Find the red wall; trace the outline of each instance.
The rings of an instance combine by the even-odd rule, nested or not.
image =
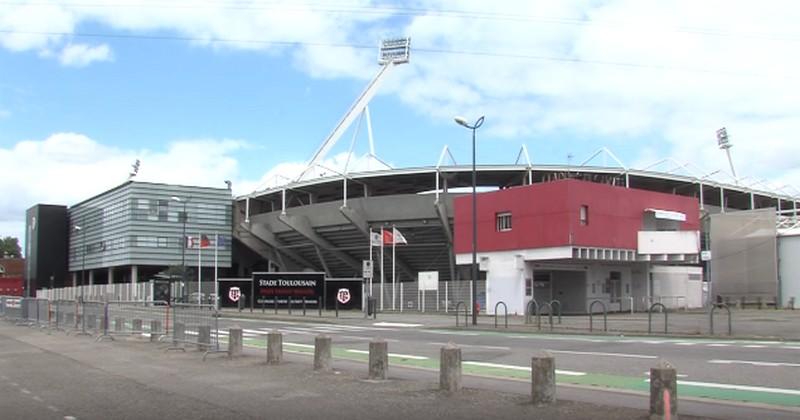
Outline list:
[[[13,296],[23,296],[23,277],[0,277],[0,295]]]
[[[686,214],[688,221],[681,223],[681,230],[699,230],[699,203],[695,198],[626,188],[575,180],[562,180],[478,194],[478,250],[483,252],[538,248],[570,245],[635,249],[637,245],[637,233],[641,230],[645,208],[649,208],[676,211]],[[470,253],[472,240],[471,195],[454,199],[455,253]],[[512,230],[505,232],[496,232],[495,214],[506,211],[512,212]],[[589,209],[589,223],[585,227],[579,224],[579,213],[581,205],[587,205]]]

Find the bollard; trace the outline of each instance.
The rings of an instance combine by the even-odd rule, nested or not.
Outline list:
[[[162,334],[161,333],[161,322],[157,320],[151,320],[150,327],[150,342],[154,342],[158,341]]]
[[[330,336],[322,335],[315,336],[314,357],[314,370],[319,371],[330,371],[332,363],[331,348],[332,341]]]
[[[177,346],[177,345],[186,341],[185,324],[179,322],[175,322],[173,326],[173,345]]]
[[[651,420],[674,419],[678,418],[677,374],[675,368],[665,361],[661,361],[658,367],[650,368],[650,408],[649,412]]]
[[[440,349],[440,389],[449,392],[455,392],[461,390],[462,364],[462,360],[461,349],[451,342]]]
[[[388,343],[384,340],[379,338],[369,342],[369,366],[368,379],[375,380],[386,380],[388,371]]]
[[[282,361],[282,334],[277,330],[273,330],[267,334],[267,364],[280,364]]]
[[[211,327],[208,325],[199,325],[198,328],[198,343],[197,347],[199,351],[206,351],[210,349],[211,341]]]
[[[140,319],[133,319],[132,322],[132,330],[134,334],[140,334],[142,331],[142,320]]]
[[[115,332],[120,333],[124,332],[125,326],[125,319],[120,317],[116,317],[118,318],[115,318]]]
[[[550,404],[556,402],[555,361],[554,357],[548,352],[542,352],[536,356],[532,357],[531,364],[531,395],[533,404],[540,406]]]
[[[243,355],[243,335],[242,328],[238,326],[234,326],[229,329],[228,354],[229,357],[235,357]]]

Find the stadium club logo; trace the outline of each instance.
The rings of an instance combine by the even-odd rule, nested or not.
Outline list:
[[[351,294],[348,288],[340,288],[337,294],[337,298],[338,302],[344,305],[351,301]]]
[[[233,302],[238,302],[241,296],[241,291],[239,287],[234,286],[229,289],[228,294],[229,299]]]

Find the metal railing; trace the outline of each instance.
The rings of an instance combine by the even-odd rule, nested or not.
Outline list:
[[[495,306],[494,311],[494,320],[495,328],[497,328],[498,324],[498,308],[502,303],[504,310],[504,314],[505,328],[508,328],[508,312],[507,305],[502,301],[498,301]]]
[[[648,309],[648,334],[652,334],[652,314],[655,307],[660,307],[664,315],[664,334],[668,334],[668,310],[666,306],[661,303],[656,302],[651,305]]]
[[[198,350],[208,352],[220,352],[219,313],[213,305],[205,305],[177,303],[172,305],[172,337],[171,335],[172,346],[167,350],[183,350],[183,345],[190,345],[197,346]]]
[[[603,311],[603,315],[604,325],[603,331],[607,333],[607,307],[605,303],[601,300],[595,300],[590,303],[589,309],[589,322],[590,320],[589,331],[592,332],[593,330],[593,319],[594,313],[593,308],[595,304],[599,303],[602,307]]]

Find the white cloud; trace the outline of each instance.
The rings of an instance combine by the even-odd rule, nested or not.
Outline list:
[[[111,51],[107,44],[103,44],[92,46],[85,44],[69,44],[63,48],[59,55],[59,61],[63,66],[78,67],[84,67],[96,61],[108,61],[112,59]]]
[[[9,176],[0,177],[0,236],[7,234],[23,235],[24,210],[38,203],[72,205],[122,183],[127,180],[131,164],[138,158],[141,162],[140,171],[135,180],[179,184],[223,187],[226,179],[233,180],[235,185],[239,176],[237,161],[231,154],[246,147],[247,143],[237,140],[223,140],[205,139],[176,141],[169,144],[165,150],[127,150],[104,145],[84,135],[75,133],[56,133],[43,140],[21,141],[9,148],[0,148],[0,165]]]
[[[227,48],[289,55],[300,70],[315,78],[369,78],[374,71],[374,49],[326,47],[322,45],[371,45],[387,34],[407,34],[413,38],[411,64],[399,68],[385,84],[383,92],[395,94],[423,119],[449,121],[454,114],[473,116],[487,114],[486,130],[490,136],[526,139],[559,135],[629,144],[626,161],[640,162],[652,156],[670,156],[711,169],[728,167],[724,154],[715,148],[714,130],[726,125],[734,142],[734,158],[739,172],[757,177],[768,177],[800,183],[800,163],[791,157],[800,153],[800,144],[793,139],[800,121],[796,98],[800,97],[800,56],[792,53],[800,44],[800,4],[792,1],[749,2],[724,0],[663,2],[652,0],[633,0],[534,2],[524,0],[503,2],[418,0],[412,8],[429,13],[410,12],[402,2],[395,5],[362,0],[336,6],[279,1],[202,2],[183,0],[172,2],[133,0],[118,3],[86,4],[63,1],[0,6],[0,26],[13,32],[0,33],[0,45],[14,51],[36,51],[76,65],[112,55],[110,49],[68,43],[72,34],[83,24],[98,24],[103,32],[164,33],[195,39],[194,45],[217,49]],[[476,51],[488,54],[453,54],[440,51]],[[63,60],[72,50],[76,60]]]

